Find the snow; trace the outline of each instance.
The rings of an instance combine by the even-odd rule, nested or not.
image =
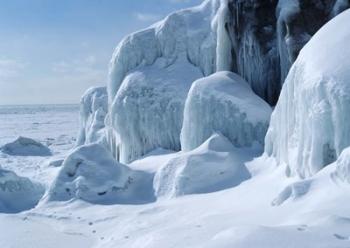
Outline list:
[[[350,102],[348,81],[350,77],[349,64],[350,52],[346,43],[350,37],[348,27],[350,12],[345,12],[329,23],[306,46],[289,74],[273,116],[266,140],[265,154],[261,155],[264,134],[268,126],[271,109],[268,104],[254,94],[248,84],[236,74],[222,71],[208,77],[193,81],[215,71],[215,66],[224,70],[229,63],[224,55],[229,47],[227,43],[216,45],[216,34],[225,40],[224,26],[227,9],[216,0],[206,1],[199,7],[174,13],[164,21],[128,37],[117,48],[111,70],[112,83],[109,87],[109,112],[105,118],[107,100],[105,90],[91,89],[82,100],[80,134],[77,148],[73,137],[78,130],[77,108],[64,106],[0,107],[0,144],[7,144],[19,135],[31,137],[50,148],[53,157],[13,156],[0,151],[0,247],[38,248],[67,247],[105,248],[124,247],[138,248],[169,247],[301,248],[306,247],[335,248],[348,248],[350,240],[350,193],[349,177],[350,133],[347,127]],[[99,140],[106,132],[111,151]],[[182,124],[181,139],[183,151],[180,151],[180,131]],[[123,165],[117,159],[132,163]],[[287,177],[296,174],[301,177]],[[251,5],[258,3],[250,0]]]
[[[344,149],[335,163],[336,165],[336,170],[334,174],[336,176],[345,182],[350,183],[350,147]]]
[[[278,163],[288,164],[287,175],[297,175],[301,177],[308,177],[315,174],[325,166],[335,161],[345,147],[350,146],[350,129],[347,124],[350,120],[348,114],[350,110],[350,88],[349,84],[350,76],[350,51],[348,47],[348,41],[350,37],[348,26],[350,19],[350,11],[345,11],[327,24],[318,32],[302,50],[297,60],[291,69],[284,85],[277,105],[272,115],[271,122],[265,141],[266,146],[265,150],[267,154],[276,157]]]
[[[268,127],[271,111],[270,106],[260,98],[254,94],[247,82],[238,75],[231,72],[218,72],[208,77],[200,79],[194,82],[188,95],[186,102],[184,114],[184,120],[181,135],[181,143],[183,151],[189,151],[199,146],[215,132],[220,132],[232,142],[236,147],[252,146],[255,142],[263,145],[266,132]]]
[[[349,248],[350,227],[348,202],[350,201],[349,184],[332,176],[336,169],[334,165],[329,165],[308,181],[308,187],[305,194],[292,194],[279,205],[272,206],[272,203],[284,189],[298,182],[298,178],[287,178],[284,173],[286,165],[277,166],[274,158],[265,156],[256,159],[257,154],[247,148],[236,149],[237,154],[252,177],[235,187],[210,193],[193,194],[171,199],[148,200],[136,205],[128,198],[127,204],[112,204],[94,204],[74,198],[68,201],[42,201],[33,209],[15,214],[0,214],[0,247],[50,248],[59,246],[96,248],[131,247],[233,247],[243,248],[257,246],[264,248],[299,247]],[[7,128],[6,136],[1,136],[1,143],[17,135],[17,130],[25,130],[23,134],[44,141],[53,138],[51,148],[56,157],[62,157],[75,143],[59,145],[62,139],[55,139],[64,135],[66,141],[72,142],[71,136],[78,131],[78,120],[73,118],[79,111],[67,109],[66,112],[49,110],[43,115],[35,111],[28,113],[18,113],[7,118],[0,125],[5,127],[15,119],[18,124],[16,129]],[[43,183],[47,190],[57,176],[61,168],[47,166],[47,161],[43,161],[41,157],[13,157],[0,153],[0,162],[4,168],[9,168],[18,174]],[[176,153],[169,151],[158,149],[126,166],[148,174],[153,174],[175,157],[182,156],[183,152]],[[142,183],[139,189],[133,192],[133,200],[141,198],[135,193],[153,189],[151,178],[146,185]],[[33,126],[32,121],[41,123]],[[45,117],[45,123],[39,120]],[[95,161],[101,159],[97,155]]]
[[[0,150],[4,153],[15,156],[51,156],[52,154],[49,148],[45,146],[39,142],[34,140],[30,138],[20,136],[14,141],[10,143],[8,143],[1,147]]]
[[[238,149],[235,149],[228,139],[220,134],[213,134],[209,139],[196,149],[187,153],[183,153],[171,160],[157,172],[154,182],[154,186],[157,196],[170,198],[188,194],[208,193],[236,186],[251,177],[244,164],[243,157]]]
[[[216,32],[218,24],[216,16],[220,5],[220,0],[210,0],[197,7],[172,13],[162,21],[146,29],[127,36],[117,47],[111,60],[109,77],[108,90],[110,105],[108,139],[115,155],[121,162],[128,163],[140,157],[157,148],[173,150],[180,150],[180,133],[182,124],[184,103],[189,89],[193,81],[203,76],[213,73],[216,69]]]
[[[111,204],[128,202],[133,203],[141,202],[148,199],[148,197],[152,199],[151,180],[147,173],[132,171],[125,166],[115,161],[112,155],[102,146],[98,144],[91,144],[78,147],[64,160],[62,167],[49,191],[47,198],[48,201],[66,201],[72,199],[81,199],[89,202],[103,204]],[[147,182],[149,186],[147,192]],[[140,199],[136,196],[141,195]]]
[[[30,209],[35,207],[43,195],[44,193],[44,188],[40,184],[32,182],[30,179],[16,175],[14,172],[0,168],[0,213],[15,213]]]
[[[106,144],[106,139],[105,120],[108,110],[108,100],[106,87],[92,87],[87,90],[84,94],[81,99],[80,106],[80,129],[77,141],[77,146],[96,142],[102,144]]]

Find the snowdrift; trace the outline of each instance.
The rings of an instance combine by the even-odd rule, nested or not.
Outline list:
[[[154,200],[152,185],[152,175],[143,172],[130,170],[129,168],[115,161],[111,154],[102,146],[97,143],[93,144],[81,146],[74,150],[64,161],[61,169],[49,191],[47,198],[48,201],[67,201],[71,199],[81,199],[93,203],[103,204],[130,203],[134,204],[148,202]]]
[[[81,99],[80,106],[80,128],[77,140],[77,146],[96,142],[102,144],[106,144],[105,121],[106,116],[108,111],[108,100],[106,87],[92,87],[85,92]]]
[[[267,154],[276,157],[277,161],[288,165],[287,174],[308,177],[314,174],[327,165],[335,161],[345,147],[350,145],[350,103],[350,51],[348,43],[350,39],[350,31],[348,27],[350,20],[350,11],[345,11],[325,25],[310,41],[302,50],[298,58],[289,73],[283,88],[277,105],[272,115],[271,122],[265,141],[265,150]]]
[[[272,111],[269,105],[265,102],[253,92],[247,82],[238,75],[231,72],[218,72],[208,77],[200,79],[194,82],[188,95],[185,106],[183,127],[181,134],[181,143],[183,151],[189,151],[199,146],[215,132],[220,132],[232,142],[232,144],[238,147],[250,146],[255,142],[264,145],[264,139],[269,123],[270,116]]]
[[[243,181],[248,179],[250,175],[244,164],[244,159],[243,152],[233,146],[228,139],[220,134],[213,134],[210,138],[199,147],[191,152],[181,153],[176,157],[172,159],[155,174],[154,185],[156,196],[169,198],[188,194],[205,193],[212,192],[239,185]]]
[[[158,147],[171,150],[180,150],[180,134],[183,118],[184,103],[189,89],[193,81],[203,76],[216,72],[216,32],[218,24],[217,14],[220,6],[220,0],[210,0],[197,7],[172,13],[165,19],[144,30],[130,35],[121,42],[116,49],[111,60],[108,90],[111,107],[110,116],[110,124],[114,132],[109,132],[109,140],[118,144],[111,144],[117,157],[121,162],[128,163]]]
[[[6,170],[0,168],[0,213],[17,213],[35,207],[43,195],[45,190],[40,184],[34,183],[29,179],[24,177],[17,176],[14,172]]]
[[[39,142],[34,140],[30,138],[22,137],[18,137],[16,140],[10,143],[6,144],[0,148],[0,151],[9,155],[18,156],[51,156],[52,154],[49,148]]]

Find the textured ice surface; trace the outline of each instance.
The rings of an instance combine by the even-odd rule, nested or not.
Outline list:
[[[149,67],[145,67],[129,74],[125,79],[115,99],[113,106],[115,110],[113,115],[115,131],[119,134],[120,141],[119,152],[120,152],[119,159],[123,162],[129,162],[145,154],[158,147],[171,150],[180,150],[180,134],[183,117],[183,112],[186,96],[192,82],[201,76],[199,69],[190,64],[183,58],[168,68],[162,69],[161,58],[153,65]]]
[[[16,140],[1,147],[0,150],[4,153],[15,156],[48,156],[52,155],[52,154],[49,148],[37,141],[30,138],[23,137],[19,136]]]
[[[108,100],[106,87],[92,87],[85,92],[81,99],[80,106],[80,128],[77,141],[77,146],[96,142],[101,144],[105,144],[106,140],[105,122],[105,118],[108,111]]]
[[[165,197],[169,198],[187,194],[204,193],[212,192],[239,185],[243,181],[248,179],[250,175],[244,164],[239,150],[234,147],[227,138],[219,134],[213,134],[208,140],[195,150],[185,153],[181,153],[176,157],[171,160],[157,172],[154,182],[154,187],[158,197]]]
[[[350,145],[350,103],[350,51],[348,43],[350,39],[349,25],[350,21],[350,11],[345,11],[325,25],[310,41],[302,50],[297,60],[291,69],[284,85],[277,105],[272,115],[271,122],[265,141],[265,150],[268,154],[276,157],[279,163],[286,163],[288,167],[288,174],[306,177],[313,175],[329,163],[334,162],[344,148]]]
[[[72,199],[81,199],[89,202],[102,204],[123,203],[139,203],[153,201],[152,176],[146,173],[136,171],[132,171],[127,167],[117,162],[108,151],[103,146],[96,144],[84,145],[79,147],[73,151],[64,161],[61,169],[52,186],[49,191],[47,199],[50,201],[66,201]]]
[[[201,77],[216,71],[216,31],[218,23],[216,16],[220,4],[219,0],[210,0],[197,7],[172,13],[162,21],[146,29],[128,36],[119,44],[114,53],[110,66],[110,72],[108,90],[111,106],[109,122],[112,127],[108,139],[115,155],[122,162],[130,162],[158,147],[173,150],[180,150],[180,134],[183,117],[184,102],[192,82]]]
[[[265,135],[268,127],[271,111],[270,106],[254,93],[246,81],[236,74],[229,72],[218,72],[208,77],[200,79],[193,83],[186,102],[184,114],[184,120],[181,135],[181,141],[182,149],[186,151],[196,148],[211,136],[215,132],[220,132],[232,142],[236,147],[251,146],[255,141],[263,145]]]
[[[0,213],[14,213],[30,209],[36,206],[38,202],[44,193],[44,189],[40,184],[34,183],[29,179],[24,177],[17,176],[14,172],[0,168]]]

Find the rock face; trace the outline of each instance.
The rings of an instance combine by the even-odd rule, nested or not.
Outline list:
[[[288,168],[287,174],[308,177],[314,174],[327,165],[335,161],[345,147],[350,145],[350,91],[350,51],[348,43],[350,39],[350,11],[345,11],[322,27],[314,36],[303,49],[291,69],[284,85],[277,105],[272,115],[270,125],[265,142],[265,151],[270,155],[276,157],[278,162],[287,164]]]
[[[108,100],[106,87],[92,87],[85,92],[81,99],[80,106],[80,128],[77,141],[77,146],[96,142],[102,144],[106,144],[105,120],[108,110]]]
[[[236,0],[229,0],[230,17],[226,24],[227,29],[230,34],[232,45],[231,55],[233,59],[232,69],[248,81],[256,93],[271,104],[275,104],[278,98],[281,87],[293,62],[295,61],[301,49],[320,28],[333,17],[341,12],[345,9],[350,7],[349,0],[331,0],[327,1],[313,0],[252,0],[248,1]]]
[[[18,137],[15,141],[10,143],[6,144],[0,148],[0,150],[4,153],[15,156],[51,156],[52,154],[49,148],[45,146],[39,142],[30,138],[22,137]]]
[[[248,83],[237,74],[230,72],[218,72],[208,77],[202,78],[194,82],[188,95],[185,106],[183,127],[181,134],[181,142],[182,150],[187,151],[191,150],[199,146],[205,141],[215,132],[220,132],[226,137],[237,147],[251,146],[255,142],[264,145],[264,138],[267,130],[272,109],[269,105],[252,91]]]

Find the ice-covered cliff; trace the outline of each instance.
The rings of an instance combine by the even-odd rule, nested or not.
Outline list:
[[[318,29],[331,18],[348,7],[349,3],[343,0],[320,1],[314,0],[253,0],[249,1],[233,0],[206,0],[200,6],[172,13],[163,20],[144,30],[131,34],[121,41],[115,50],[110,65],[108,88],[109,107],[108,126],[108,140],[113,154],[121,161],[127,163],[158,147],[173,150],[180,150],[180,132],[183,119],[184,102],[191,85],[195,80],[218,71],[233,71],[244,78],[256,94],[272,105],[276,103],[285,77],[300,50]]]
[[[298,58],[290,71],[283,87],[279,101],[272,115],[270,126],[266,138],[266,145],[265,152],[276,157],[279,163],[284,163],[288,165],[288,174],[306,177],[313,175],[328,164],[336,160],[344,148],[350,145],[350,91],[350,51],[349,47],[350,33],[349,25],[350,21],[350,11],[346,11],[326,24],[309,42],[302,50]]]
[[[236,0],[229,0],[230,19],[227,23],[227,30],[229,31],[232,43],[232,51],[227,56],[233,56],[233,71],[238,73],[248,81],[256,93],[271,104],[275,104],[278,98],[281,87],[293,62],[295,61],[301,49],[310,39],[325,23],[345,9],[350,7],[349,1],[345,0],[331,0],[327,1],[311,0],[252,0],[248,1]]]
[[[182,123],[184,103],[189,89],[193,81],[203,76],[216,72],[216,31],[218,23],[217,15],[220,5],[220,0],[210,0],[197,7],[173,13],[163,20],[146,29],[128,36],[119,44],[114,53],[110,66],[110,73],[108,89],[110,105],[110,125],[113,130],[112,134],[119,137],[109,139],[119,144],[112,144],[116,156],[123,162],[128,162],[158,147],[174,150],[180,150],[180,132]]]

